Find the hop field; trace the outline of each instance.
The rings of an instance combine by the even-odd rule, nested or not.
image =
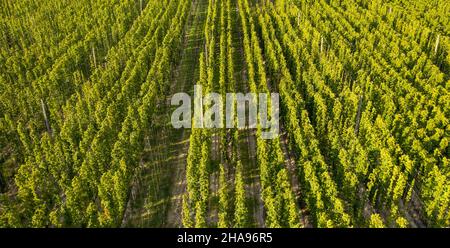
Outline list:
[[[450,2],[442,0],[76,0],[0,0],[0,227],[382,227],[450,227]],[[178,92],[193,94],[194,85],[201,85],[204,93],[216,92],[223,97],[230,92],[279,93],[279,134],[273,139],[263,139],[263,126],[241,128],[173,128],[170,117],[177,106],[171,105],[171,97]]]

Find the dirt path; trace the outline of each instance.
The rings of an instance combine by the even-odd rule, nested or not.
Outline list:
[[[423,207],[423,205],[417,193],[415,188],[413,188],[410,203],[409,201],[406,205],[402,199],[400,203],[401,210],[404,214],[408,221],[412,227],[424,228],[428,226],[427,225],[422,213]]]
[[[185,91],[193,93],[193,86],[197,80],[198,76],[198,62],[199,56],[203,42],[203,29],[205,17],[205,12],[207,4],[206,0],[197,0],[192,2],[190,17],[186,29],[183,52],[179,67],[177,70],[177,75],[171,90],[173,93]],[[189,130],[181,129],[177,141],[173,141],[179,145],[174,148],[176,157],[170,165],[173,171],[170,192],[170,198],[165,221],[163,226],[168,227],[182,227],[181,217],[182,201],[182,196],[186,189],[186,159],[189,146]]]
[[[281,147],[285,157],[285,164],[289,174],[292,190],[298,207],[300,211],[300,216],[302,227],[309,228],[313,227],[310,222],[307,212],[305,203],[302,199],[302,193],[299,181],[296,160],[294,153],[289,149],[288,145],[288,141],[287,134],[284,130],[284,127],[282,123],[280,123],[280,135]]]
[[[252,202],[252,207],[253,219],[256,227],[265,227],[264,214],[264,204],[261,198],[260,172],[258,164],[256,162],[256,139],[254,130],[248,130],[244,133],[245,139],[246,147],[240,148],[247,151],[248,165],[249,167],[245,173],[247,177],[248,182],[246,185],[246,191],[248,196]]]
[[[264,205],[261,196],[260,174],[256,156],[256,135],[254,130],[247,130],[240,132],[244,139],[240,141],[239,149],[240,153],[240,157],[242,161],[244,169],[244,174],[246,182],[245,190],[250,203],[251,203],[249,211],[252,215],[252,224],[256,227],[265,227],[264,214]],[[234,18],[235,20],[233,29],[234,45],[234,50],[236,51],[235,58],[236,74],[237,90],[240,92],[249,92],[249,88],[248,84],[245,57],[243,47],[243,37],[239,9],[235,6]]]

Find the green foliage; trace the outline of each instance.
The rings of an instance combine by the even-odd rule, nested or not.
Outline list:
[[[225,173],[226,173],[223,165],[220,166],[219,183],[219,193],[218,191],[219,199],[218,221],[218,224],[217,224],[219,228],[226,228],[231,226],[230,223],[230,197],[229,186],[226,177]]]
[[[235,200],[234,223],[234,227],[239,228],[247,227],[248,223],[248,212],[246,196],[244,185],[244,181],[242,173],[242,165],[240,161],[238,161],[236,167],[235,183],[234,190]]]
[[[380,215],[378,214],[372,214],[370,218],[370,220],[369,227],[372,228],[384,228],[385,226]]]
[[[182,200],[182,221],[183,227],[188,228],[192,228],[194,223],[193,222],[191,215],[190,208],[190,206],[187,194],[184,194]]]
[[[122,227],[132,197],[131,187],[142,171],[148,139],[152,139],[160,110],[172,90],[171,82],[178,72],[181,50],[186,49],[187,23],[193,10],[200,13],[202,39],[195,41],[200,56],[194,59],[196,76],[205,93],[218,92],[222,95],[244,89],[256,93],[279,92],[282,136],[264,141],[260,125],[255,131],[191,129],[186,162],[186,190],[182,198],[181,221],[184,227],[249,227],[261,222],[256,216],[260,211],[266,227],[301,227],[303,223],[316,227],[450,227],[450,150],[449,146],[450,128],[450,46],[449,5],[444,1],[327,1],[276,0],[272,1],[227,0],[123,1],[80,0],[42,1],[1,1],[0,85],[0,227]],[[161,188],[152,186],[151,192],[162,192]],[[194,78],[186,78],[187,85],[194,84]],[[165,163],[169,159],[157,157],[158,162]],[[250,175],[259,181],[256,187]],[[243,145],[249,145],[248,151],[244,153]],[[218,223],[211,223],[217,214]]]

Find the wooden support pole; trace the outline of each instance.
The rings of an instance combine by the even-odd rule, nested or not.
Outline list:
[[[440,39],[440,35],[438,34],[435,45],[435,49],[434,50],[435,54],[437,54],[439,43]]]
[[[52,134],[52,132],[49,121],[47,113],[45,104],[42,98],[41,100],[41,105],[45,121],[46,129],[47,127],[47,132],[50,134]]]

